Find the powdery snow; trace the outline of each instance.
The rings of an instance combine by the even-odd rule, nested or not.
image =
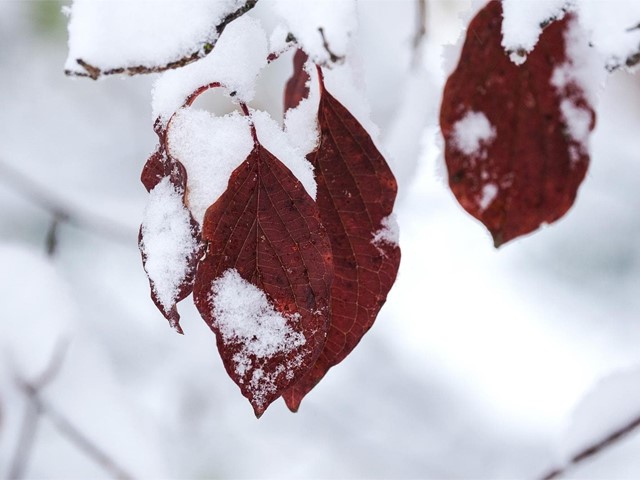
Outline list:
[[[189,95],[200,87],[215,82],[221,83],[230,93],[235,92],[234,97],[237,101],[248,102],[252,100],[255,94],[255,83],[260,72],[267,63],[268,49],[268,42],[266,34],[259,21],[247,15],[244,15],[227,26],[212,52],[205,58],[179,69],[165,72],[154,84],[152,98],[153,119],[160,118],[165,122],[182,106]]]
[[[225,344],[237,345],[240,349],[233,357],[236,373],[240,378],[240,383],[248,382],[256,402],[261,404],[267,395],[275,391],[277,378],[298,366],[300,361],[297,357],[288,364],[280,365],[272,374],[266,374],[259,366],[261,360],[279,354],[287,354],[306,344],[306,340],[303,334],[292,329],[289,323],[299,321],[300,314],[284,315],[276,311],[262,290],[243,279],[235,269],[230,269],[212,283],[211,300],[213,307],[214,327],[218,329]]]
[[[271,8],[281,17],[287,25],[289,31],[295,36],[298,43],[312,59],[319,63],[325,63],[330,61],[331,56],[325,47],[319,29],[322,28],[331,53],[338,56],[344,56],[347,52],[351,36],[356,28],[356,4],[354,0],[269,0]]]
[[[628,57],[640,52],[640,29],[636,28],[640,23],[640,3],[636,0],[618,0],[614,2],[589,0],[579,0],[579,21],[590,34],[590,39],[595,47],[606,59],[607,67],[614,68],[624,65]]]
[[[496,135],[496,130],[483,112],[468,111],[463,118],[454,124],[453,129],[453,137],[456,148],[467,156],[480,156],[482,152],[482,148],[485,147],[492,142]]]
[[[527,54],[531,52],[537,43],[543,29],[543,25],[553,20],[563,18],[565,10],[571,6],[574,0],[503,0],[502,45],[509,54],[512,61],[519,65],[525,62]]]
[[[296,147],[289,142],[290,137],[285,134],[280,127],[270,116],[267,112],[259,110],[252,110],[251,117],[255,125],[259,141],[262,145],[282,162],[297,178],[302,184],[309,195],[314,199],[316,198],[317,186],[312,165],[304,156],[307,152]]]
[[[309,95],[299,103],[297,107],[289,109],[285,112],[284,125],[284,130],[289,143],[305,155],[315,149],[319,140],[319,132],[317,119],[320,94],[319,93],[319,84],[317,70],[313,61],[309,60],[305,63],[305,70],[309,73],[310,79],[308,83],[309,91]]]
[[[181,195],[166,176],[149,194],[147,205],[143,214],[141,247],[146,256],[145,270],[152,281],[154,292],[161,305],[168,311],[174,306],[180,286],[186,275],[189,259],[198,246],[193,236],[189,213],[183,204]]]
[[[487,209],[495,199],[497,195],[499,190],[497,184],[485,184],[483,187],[480,198],[478,202],[479,207],[483,211]]]
[[[392,214],[382,219],[381,224],[381,228],[376,232],[373,235],[372,243],[376,246],[380,246],[382,244],[386,244],[394,246],[399,245],[399,228],[396,216],[392,212]]]
[[[567,126],[567,131],[570,136],[579,146],[570,146],[570,152],[572,159],[577,160],[581,154],[587,151],[592,119],[591,112],[579,104],[572,96],[572,90],[576,85],[583,91],[586,98],[592,107],[596,107],[605,82],[606,73],[602,56],[595,50],[589,46],[587,35],[577,21],[573,20],[569,24],[565,33],[567,61],[563,64],[555,68],[550,82],[556,89],[561,98],[560,109],[564,120]]]
[[[72,71],[83,72],[83,68],[77,64],[76,59],[82,59],[103,71],[120,67],[147,66],[163,65],[200,51],[206,43],[215,42],[217,35],[215,28],[224,17],[244,4],[244,0],[219,0],[211,1],[191,0],[155,2],[147,0],[74,0],[70,10],[69,33],[69,53],[65,68]]]
[[[187,203],[196,221],[202,224],[205,212],[222,194],[226,190],[231,173],[247,158],[253,147],[253,143],[248,118],[238,112],[234,112],[219,118],[206,111],[192,108],[185,108],[178,111],[171,121],[168,131],[168,147],[170,154],[184,165],[187,171]]]

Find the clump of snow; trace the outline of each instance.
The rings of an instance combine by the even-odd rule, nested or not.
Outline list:
[[[483,211],[487,209],[495,199],[497,195],[499,190],[497,185],[492,183],[484,184],[478,203],[480,210]]]
[[[279,23],[273,30],[269,38],[269,49],[270,53],[278,55],[284,52],[288,49],[290,44],[287,40],[289,33],[288,29],[283,25]]]
[[[313,167],[310,162],[305,159],[305,151],[301,151],[289,142],[289,138],[267,112],[259,110],[252,110],[251,117],[255,126],[260,143],[270,152],[280,160],[297,178],[302,184],[307,192],[312,198],[316,199],[317,185],[315,181]]]
[[[511,0],[503,0],[502,45],[509,54],[512,61],[518,65],[526,62],[527,54],[532,51],[538,41],[544,25],[551,21],[562,18],[567,10],[575,2],[571,0],[537,0],[533,1]]]
[[[496,138],[496,131],[494,127],[483,112],[468,111],[463,118],[456,122],[453,127],[453,138],[454,146],[460,151],[466,155],[471,156],[479,156],[483,147],[487,146]]]
[[[143,216],[141,229],[142,233],[141,248],[146,257],[145,269],[153,284],[153,289],[156,297],[166,311],[170,311],[175,304],[180,287],[186,276],[189,265],[189,260],[198,247],[192,231],[189,212],[184,206],[182,200],[182,195],[170,181],[169,177],[165,177],[151,190]]]
[[[350,38],[356,28],[357,13],[355,0],[270,0],[272,9],[286,22],[289,31],[295,36],[298,43],[312,59],[318,63],[325,63],[331,60],[331,56],[324,45],[324,41],[319,29],[322,29],[330,51],[338,57],[346,55],[349,46]]]
[[[310,60],[305,63],[305,69],[311,78],[308,83],[309,93],[308,97],[303,99],[297,107],[289,109],[285,112],[284,125],[284,129],[288,142],[295,147],[301,152],[305,154],[309,153],[315,149],[319,140],[319,132],[317,119],[320,94],[319,93],[319,83],[317,71],[314,64]]]
[[[636,368],[625,371],[618,372],[602,379],[579,403],[572,414],[571,421],[564,434],[561,446],[561,452],[563,456],[567,460],[585,448],[604,439],[633,420],[640,417],[640,369]]]
[[[185,108],[178,111],[171,121],[168,130],[168,149],[172,157],[180,161],[187,169],[187,203],[196,221],[202,224],[205,212],[222,194],[226,190],[231,173],[246,159],[253,149],[253,142],[248,118],[238,112],[233,112],[219,118],[206,111],[192,108]]]
[[[268,48],[267,36],[259,21],[246,15],[244,15],[227,26],[212,52],[205,58],[179,69],[165,72],[154,84],[152,98],[153,119],[159,118],[164,122],[168,121],[172,114],[182,106],[189,95],[200,87],[218,81],[230,92],[235,92],[234,97],[237,101],[248,102],[252,100],[255,94],[255,82],[262,68],[267,64]]]
[[[560,92],[573,84],[579,86],[591,105],[596,105],[603,90],[606,78],[606,71],[604,71],[604,60],[601,54],[589,45],[588,35],[578,21],[572,19],[569,23],[565,33],[566,51],[567,61],[554,69],[551,80],[552,85]]]
[[[197,52],[207,43],[213,43],[217,38],[216,26],[230,13],[236,10],[246,2],[239,0],[218,0],[209,2],[189,0],[179,1],[165,1],[160,4],[146,0],[74,0],[70,10],[69,33],[69,53],[65,68],[72,71],[84,71],[75,61],[80,58],[103,71],[121,67],[150,66],[164,65]]]
[[[372,243],[376,246],[380,246],[381,244],[385,244],[395,246],[399,245],[399,226],[396,217],[392,212],[392,214],[382,219],[381,224],[381,228],[376,232],[373,235]]]
[[[275,383],[277,378],[299,365],[300,360],[296,358],[286,365],[281,365],[273,372],[267,375],[259,366],[259,360],[268,358],[278,354],[287,354],[304,345],[306,340],[303,334],[294,330],[289,324],[300,321],[300,314],[285,315],[276,311],[264,292],[259,288],[243,279],[236,269],[228,269],[212,283],[211,298],[213,309],[213,325],[220,333],[225,344],[237,345],[241,349],[232,357],[236,373],[240,378],[240,383],[249,382],[255,400],[259,405],[266,395],[275,391]]]
[[[637,27],[640,23],[640,3],[636,0],[620,0],[613,2],[579,0],[579,21],[589,34],[591,42],[595,47],[606,59],[607,68],[611,69],[625,65],[627,58],[640,52],[640,31]]]

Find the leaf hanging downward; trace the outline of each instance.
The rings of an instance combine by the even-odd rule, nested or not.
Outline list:
[[[310,79],[310,76],[304,68],[305,63],[308,58],[307,54],[299,48],[294,55],[293,62],[293,71],[292,75],[287,82],[284,93],[284,108],[285,114],[289,109],[296,108],[303,99],[308,97],[309,93],[308,83]]]
[[[502,5],[500,1],[491,1],[470,23],[458,66],[446,83],[440,115],[440,123],[445,142],[445,155],[451,189],[464,209],[483,223],[491,233],[497,246],[537,229],[541,224],[553,222],[566,213],[573,203],[588,166],[587,140],[595,124],[595,114],[586,95],[579,76],[580,59],[571,55],[575,50],[588,49],[570,29],[578,28],[571,15],[550,25],[544,30],[536,47],[521,66],[513,65],[501,46]]]
[[[298,381],[316,360],[324,344],[328,327],[330,286],[333,273],[331,248],[325,232],[319,221],[317,207],[302,185],[284,165],[258,142],[254,132],[254,148],[248,157],[232,174],[226,191],[206,212],[203,227],[203,238],[207,243],[207,254],[198,266],[194,291],[195,302],[202,316],[216,334],[218,347],[227,372],[251,403],[258,418],[285,389]]]
[[[167,155],[165,147],[165,132],[159,131],[160,144],[157,150],[148,160],[143,169],[141,180],[150,194],[143,222],[139,234],[139,245],[145,270],[150,282],[152,299],[164,316],[179,333],[183,333],[179,323],[180,316],[177,311],[176,304],[188,296],[192,292],[197,262],[201,254],[199,226],[185,205],[186,172],[182,164]]]
[[[395,280],[400,260],[400,251],[392,213],[397,191],[396,181],[389,167],[368,134],[353,115],[326,90],[319,68],[321,91],[318,119],[321,139],[318,148],[307,157],[315,167],[318,186],[317,201],[321,219],[329,236],[333,253],[335,274],[331,292],[332,300],[332,318],[326,344],[318,360],[306,376],[283,395],[290,410],[296,411],[305,395],[318,383],[330,368],[344,359],[371,327]]]

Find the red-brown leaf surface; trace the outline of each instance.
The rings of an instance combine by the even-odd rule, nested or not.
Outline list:
[[[321,94],[318,117],[320,132],[319,147],[307,157],[315,167],[318,186],[317,201],[321,220],[330,238],[334,261],[334,279],[331,291],[332,319],[325,346],[317,361],[305,377],[283,395],[290,409],[296,411],[305,395],[318,383],[330,368],[344,359],[371,327],[395,280],[400,260],[400,249],[393,241],[376,241],[376,233],[384,231],[387,219],[392,213],[397,191],[396,181],[390,169],[368,134],[353,115],[325,89],[321,80]]]
[[[330,286],[333,273],[331,247],[319,219],[316,205],[301,184],[283,164],[255,140],[255,147],[247,159],[232,174],[226,191],[206,212],[203,227],[203,240],[207,242],[207,254],[198,266],[194,291],[195,302],[202,316],[216,334],[218,347],[228,373],[252,404],[258,417],[285,390],[301,378],[316,360],[325,342],[330,312]],[[261,342],[261,338],[242,338],[224,331],[224,320],[215,314],[223,308],[212,294],[217,281],[230,273],[237,273],[243,280],[260,289],[276,312],[286,319],[287,329],[299,338],[304,335],[303,345],[294,345],[269,355],[261,356],[251,353],[251,342]],[[257,329],[270,328],[266,320]],[[237,321],[244,322],[240,315]]]
[[[561,103],[567,100],[576,108],[591,118],[589,131],[595,126],[595,115],[582,90],[575,82],[559,89],[550,82],[555,69],[569,61],[564,36],[572,16],[553,23],[544,30],[536,47],[523,65],[517,66],[510,61],[501,45],[502,6],[500,1],[491,1],[470,23],[458,66],[446,83],[440,115],[440,124],[445,140],[445,155],[451,189],[463,208],[483,223],[491,233],[497,246],[535,230],[542,224],[556,221],[571,207],[587,170],[589,158],[585,148],[570,135],[570,128],[562,114]],[[478,143],[477,148],[461,148],[460,129],[469,114],[483,114],[494,129],[491,136]]]
[[[284,110],[285,112],[292,108],[296,108],[303,99],[308,97],[309,92],[309,88],[307,84],[310,78],[309,74],[304,70],[304,65],[308,58],[307,54],[303,50],[298,49],[295,54],[293,60],[293,71],[292,75],[287,82],[284,93]]]
[[[171,184],[175,187],[177,191],[182,192],[183,202],[187,183],[186,171],[181,163],[169,157],[164,146],[165,134],[161,130],[158,134],[160,139],[160,144],[157,150],[149,158],[143,168],[141,181],[149,193],[167,176]],[[165,307],[157,296],[154,281],[149,277],[151,292],[151,298],[156,306],[169,322],[179,333],[184,333],[179,323],[180,316],[175,305],[192,293],[197,263],[201,255],[201,250],[194,250],[187,260],[187,268],[182,277],[175,280],[179,285],[172,307]],[[144,248],[143,228],[141,227],[139,233],[138,241],[143,263],[146,271],[148,258]],[[190,216],[191,229],[195,243],[200,244],[200,228],[194,218]]]

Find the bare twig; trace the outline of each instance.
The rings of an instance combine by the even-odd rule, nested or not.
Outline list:
[[[24,414],[16,447],[8,472],[8,478],[15,480],[23,478],[31,456],[33,449],[41,416],[41,411],[38,405],[32,402],[28,402],[25,406]],[[62,366],[68,347],[68,339],[63,339],[57,345],[48,364],[45,369],[31,385],[31,388],[35,391],[39,391],[46,387],[58,374]]]
[[[112,476],[117,479],[127,480],[133,478],[127,471],[76,427],[73,423],[42,398],[41,394],[43,389],[55,379],[61,370],[68,347],[68,340],[64,339],[57,346],[45,370],[33,381],[27,381],[21,378],[16,378],[16,384],[29,401],[23,422],[17,447],[9,471],[9,479],[19,479],[24,476],[36,437],[38,424],[42,418],[48,419],[58,431],[63,436]]]
[[[42,417],[51,421],[61,435],[65,437],[86,455],[99,465],[114,478],[122,480],[128,480],[134,478],[102,449],[93,442],[68,419],[43,399],[37,390],[32,389],[30,385],[23,383],[21,388],[28,397],[33,405],[38,409]]]
[[[413,45],[414,51],[418,50],[423,40],[427,34],[427,0],[416,0],[417,4],[416,5],[416,21],[416,31],[414,35],[413,41]]]
[[[89,63],[85,60],[80,58],[76,59],[76,63],[85,71],[65,70],[65,74],[69,76],[87,77],[96,80],[102,76],[118,75],[119,74],[132,76],[134,75],[156,73],[185,66],[198,60],[208,55],[214,48],[220,36],[228,24],[243,15],[250,10],[257,4],[258,0],[247,0],[240,8],[226,16],[219,25],[215,26],[215,31],[210,38],[205,40],[197,50],[185,56],[161,65],[141,65],[120,67],[103,71],[98,67]]]
[[[82,211],[69,205],[46,187],[33,180],[26,175],[3,161],[0,161],[0,181],[10,188],[18,192],[38,206],[52,215],[53,221],[47,236],[47,252],[54,252],[57,245],[57,231],[60,223],[67,223],[94,233],[102,237],[130,245],[135,244],[135,233],[128,228],[105,217],[92,213]]]
[[[567,464],[551,470],[540,479],[544,480],[550,480],[560,477],[583,462],[601,453],[617,443],[640,427],[640,416],[635,418],[622,427],[614,431],[602,439],[588,446],[572,457]]]
[[[323,47],[328,54],[332,63],[339,63],[345,61],[345,56],[341,56],[333,53],[326,38],[325,33],[323,27],[319,27],[318,30],[322,38],[323,43]]]

